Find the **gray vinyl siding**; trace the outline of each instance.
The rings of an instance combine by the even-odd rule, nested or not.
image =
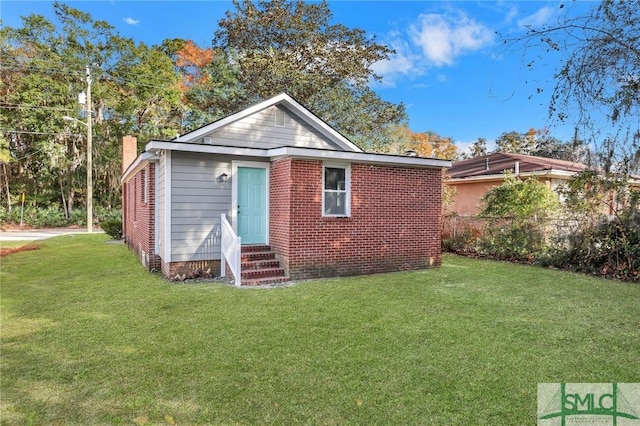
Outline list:
[[[171,181],[171,257],[173,262],[218,259],[220,258],[220,238],[216,235],[220,225],[220,217],[221,213],[229,214],[232,197],[230,180],[225,183],[219,182],[219,176],[224,173],[231,177],[231,158],[205,154],[176,152],[175,150],[172,154]]]
[[[340,150],[340,148],[313,128],[282,106],[273,106],[236,122],[227,125],[206,136],[213,138],[213,145],[260,148],[265,149],[289,146],[335,150]],[[285,124],[283,128],[275,125],[275,112],[278,107],[285,112]],[[201,139],[193,142],[203,142]]]

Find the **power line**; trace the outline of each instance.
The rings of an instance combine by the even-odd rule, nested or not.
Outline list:
[[[20,109],[43,110],[64,111],[71,112],[76,111],[76,109],[57,107],[52,107],[33,105],[8,104],[0,104],[0,109]]]
[[[84,134],[80,134],[61,132],[41,132],[27,131],[7,130],[2,131],[5,133],[12,134],[21,134],[42,135],[52,135],[71,136],[75,136],[80,137],[87,136]]]
[[[21,62],[16,60],[5,59],[0,62],[0,66],[3,70],[22,71],[34,71],[46,73],[75,76],[79,77],[83,76],[81,72],[70,69],[67,64],[53,64],[39,65]]]

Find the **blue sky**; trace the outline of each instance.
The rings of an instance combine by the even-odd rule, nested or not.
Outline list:
[[[574,133],[570,126],[558,126],[548,120],[547,113],[549,99],[554,86],[553,77],[566,52],[551,54],[545,52],[532,71],[525,64],[538,53],[532,50],[525,56],[522,49],[506,48],[496,33],[513,35],[522,34],[526,25],[538,26],[556,20],[561,12],[577,13],[598,4],[587,2],[563,2],[515,1],[328,1],[334,22],[361,29],[397,51],[391,60],[375,64],[375,70],[383,77],[383,81],[372,86],[384,100],[406,104],[412,131],[419,132],[431,130],[453,139],[462,151],[480,136],[492,142],[503,132],[513,131],[525,132],[530,128],[549,128],[552,134],[567,141]],[[191,39],[202,46],[210,45],[217,23],[233,5],[230,1],[111,1],[71,1],[66,3],[92,15],[94,19],[106,20],[123,35],[150,44],[158,44],[167,38]],[[52,2],[1,0],[0,15],[5,26],[21,26],[20,17],[33,13],[52,17]]]

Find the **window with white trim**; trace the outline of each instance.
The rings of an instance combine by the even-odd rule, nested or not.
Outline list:
[[[351,170],[350,165],[337,165],[325,164],[323,167],[323,198],[322,200],[323,216],[334,217],[345,217],[350,216],[350,175]]]

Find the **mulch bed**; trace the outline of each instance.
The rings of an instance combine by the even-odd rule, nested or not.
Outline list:
[[[16,253],[33,250],[37,250],[41,248],[41,246],[40,245],[32,244],[28,244],[18,247],[4,248],[0,248],[0,257],[4,257],[14,253]]]

